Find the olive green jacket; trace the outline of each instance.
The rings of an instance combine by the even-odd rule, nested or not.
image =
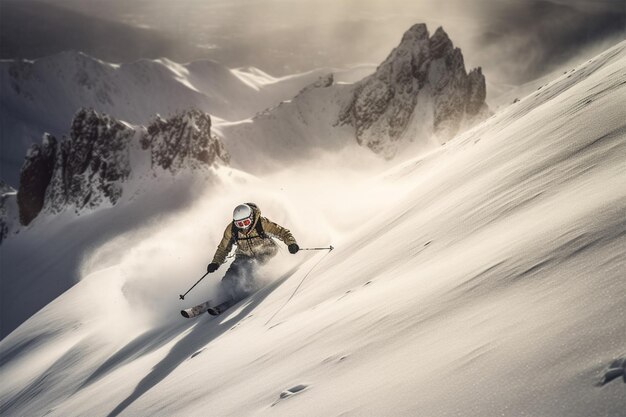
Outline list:
[[[223,264],[235,243],[237,247],[235,254],[237,256],[246,256],[261,259],[270,257],[276,254],[278,248],[275,242],[272,238],[277,238],[287,245],[297,242],[289,230],[261,216],[260,210],[253,208],[254,214],[254,220],[251,226],[247,230],[236,229],[237,237],[237,243],[233,234],[232,222],[228,224],[224,232],[223,237],[216,251],[212,263]],[[256,229],[257,222],[261,222],[263,231],[266,235],[266,238],[262,238],[258,233]]]

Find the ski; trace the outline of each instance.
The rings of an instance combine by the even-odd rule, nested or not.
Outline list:
[[[210,306],[211,300],[210,300],[196,306],[186,309],[180,311],[181,315],[186,318],[193,318],[198,316],[202,314],[208,310]]]
[[[211,307],[206,310],[210,315],[215,316],[222,314],[226,310],[239,302],[238,300],[230,299],[216,306]]]

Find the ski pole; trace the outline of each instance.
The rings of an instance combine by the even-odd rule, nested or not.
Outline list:
[[[184,300],[184,297],[201,281],[210,273],[208,272],[207,272],[184,294],[179,295],[179,298],[182,300]]]
[[[307,250],[311,251],[316,250],[327,250],[331,251],[335,248],[331,245],[328,247],[310,248],[301,248],[298,250],[302,251]]]

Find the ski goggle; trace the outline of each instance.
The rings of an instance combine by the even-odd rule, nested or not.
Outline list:
[[[246,228],[250,226],[252,222],[251,218],[248,218],[240,220],[235,220],[234,222],[237,227],[240,228]]]

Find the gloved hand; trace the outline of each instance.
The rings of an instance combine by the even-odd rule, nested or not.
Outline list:
[[[288,249],[291,254],[294,254],[298,252],[299,250],[300,249],[298,244],[297,243],[293,243],[289,245],[288,244]]]
[[[213,263],[208,264],[207,269],[207,273],[211,273],[216,271],[219,267],[219,264],[217,263]]]

